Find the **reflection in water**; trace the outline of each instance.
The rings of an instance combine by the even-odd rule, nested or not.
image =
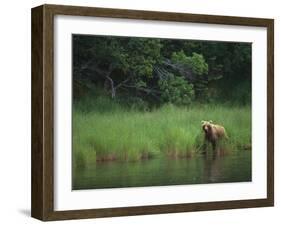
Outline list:
[[[160,158],[135,162],[105,162],[94,164],[93,166],[86,169],[81,169],[73,175],[73,189],[113,188],[122,187],[158,186],[165,185],[193,184],[208,183],[251,181],[251,151],[241,151],[227,156],[215,156],[211,154],[199,156],[188,159],[176,159]]]
[[[223,158],[223,156],[220,156],[216,154],[210,153],[209,153],[205,155],[204,166],[204,181],[208,182],[209,183],[216,182],[217,177],[218,178],[222,178],[220,174],[222,173],[223,169],[221,169],[222,165],[221,164],[222,160],[219,158]]]

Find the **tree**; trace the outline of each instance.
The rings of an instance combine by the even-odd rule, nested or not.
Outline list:
[[[172,53],[172,56],[171,60],[174,64],[178,65],[182,65],[188,68],[192,71],[192,76],[186,78],[194,85],[195,93],[195,94],[197,98],[201,97],[205,97],[205,93],[208,87],[208,76],[207,78],[208,70],[208,65],[205,60],[203,56],[203,55],[195,53],[194,51],[191,56],[186,56],[186,55],[182,49],[181,51]]]
[[[146,82],[153,77],[152,75],[153,71],[153,67],[158,61],[160,57],[160,51],[161,45],[159,39],[132,38],[98,37],[93,38],[88,36],[74,36],[74,61],[75,63],[74,68],[75,78],[78,78],[86,83],[97,80],[101,81],[101,76],[103,79],[104,87],[109,89],[112,98],[115,98],[117,90],[122,88],[125,89],[131,89],[133,88],[141,90],[145,90]]]
[[[161,100],[163,103],[172,103],[178,105],[189,105],[192,101],[194,97],[194,94],[193,85],[188,83],[182,76],[175,76],[174,74],[170,73],[164,78],[166,79],[160,79],[158,82],[159,87],[161,92],[160,94]]]
[[[91,92],[97,89],[103,89],[114,100],[123,97],[129,97],[133,100],[137,100],[145,106],[147,101],[152,104],[169,102],[171,103],[187,105],[193,101],[207,101],[210,95],[217,95],[219,100],[235,98],[240,99],[246,97],[250,97],[251,88],[251,45],[247,43],[238,43],[214,42],[148,38],[76,35],[73,35],[73,70],[74,86],[87,87]],[[243,95],[237,96],[239,87],[244,87],[245,91]],[[74,92],[74,96],[80,92]]]

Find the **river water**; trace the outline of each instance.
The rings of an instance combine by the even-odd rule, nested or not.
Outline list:
[[[218,157],[206,156],[202,155],[187,159],[171,159],[163,157],[135,162],[117,162],[117,161],[97,163],[90,167],[76,171],[73,175],[72,187],[74,190],[79,189],[117,188],[124,187],[136,187],[153,186],[174,185],[212,183],[235,182],[242,182],[251,181],[251,151],[238,151],[233,154]]]

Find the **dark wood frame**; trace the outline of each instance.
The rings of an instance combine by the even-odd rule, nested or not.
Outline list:
[[[56,220],[107,217],[133,215],[167,213],[193,211],[212,210],[255,207],[274,206],[274,19],[268,19],[205,15],[159,12],[128,10],[120,9],[98,8],[54,5],[43,5],[32,9],[32,171],[32,189],[31,212],[32,217],[45,221]],[[85,209],[65,211],[54,211],[54,193],[53,189],[54,185],[53,154],[53,131],[54,127],[53,114],[54,107],[53,102],[54,89],[53,82],[53,55],[54,15],[64,15],[87,16],[136,19],[165,21],[190,22],[231,25],[254,26],[267,28],[267,198],[246,200],[197,203],[185,203],[165,205],[94,209]]]

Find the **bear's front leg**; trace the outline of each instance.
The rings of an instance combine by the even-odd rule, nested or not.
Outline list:
[[[216,142],[217,141],[213,141],[211,142],[212,144],[212,148],[215,153],[216,150],[216,145],[217,147]]]
[[[218,150],[216,141],[212,141],[212,150],[213,154],[212,152],[214,160],[218,155],[219,157],[219,150]]]
[[[206,141],[204,141],[203,145],[201,147],[201,152],[202,154],[206,154],[207,152],[207,145],[208,145]]]

